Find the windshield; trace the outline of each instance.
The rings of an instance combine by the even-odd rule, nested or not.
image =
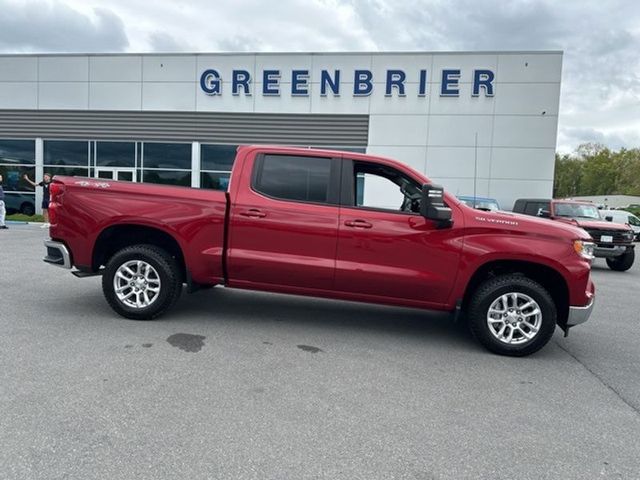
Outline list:
[[[599,211],[595,205],[582,204],[576,203],[556,203],[554,206],[554,216],[576,218],[585,218],[597,220],[601,220]]]

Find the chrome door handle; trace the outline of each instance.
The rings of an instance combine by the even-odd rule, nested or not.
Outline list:
[[[249,210],[241,212],[240,211],[240,215],[247,217],[254,218],[262,218],[266,217],[266,214],[257,209],[249,209]]]
[[[344,222],[344,225],[348,227],[357,228],[362,228],[367,229],[372,228],[372,224],[364,220],[360,219],[357,219],[353,220],[348,220]]]

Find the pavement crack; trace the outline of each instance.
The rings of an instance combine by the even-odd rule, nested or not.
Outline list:
[[[631,403],[614,387],[605,381],[603,378],[590,368],[575,355],[566,348],[556,341],[553,342],[562,350],[575,360],[586,370],[592,375],[603,385],[616,395],[619,399],[633,410],[636,414],[640,416],[640,409]]]

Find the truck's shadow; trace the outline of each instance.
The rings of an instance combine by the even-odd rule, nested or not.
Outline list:
[[[178,304],[163,319],[191,324],[204,322],[229,321],[237,322],[240,327],[243,323],[264,324],[275,322],[282,326],[304,326],[314,330],[338,330],[342,333],[363,331],[443,341],[449,345],[464,348],[480,349],[462,322],[455,323],[451,314],[394,307],[284,295],[215,288],[190,295],[184,295]]]

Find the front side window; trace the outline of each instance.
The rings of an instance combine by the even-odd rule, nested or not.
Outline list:
[[[318,203],[328,203],[331,179],[332,158],[292,156],[268,154],[257,159],[253,186],[255,190],[265,195],[278,199]]]
[[[549,204],[542,202],[529,202],[525,204],[524,214],[536,216],[541,214],[539,213],[544,210],[549,211]]]
[[[370,164],[362,162],[354,162],[355,207],[360,207],[380,209],[409,213],[420,213],[421,189],[420,185],[400,172],[390,167],[376,164]]]
[[[636,226],[640,226],[640,220],[636,217],[632,215],[628,217],[628,223],[631,225]]]

